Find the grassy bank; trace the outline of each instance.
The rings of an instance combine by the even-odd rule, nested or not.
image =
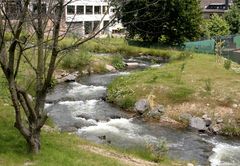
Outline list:
[[[77,49],[71,52],[65,53],[65,57],[59,67],[60,68],[68,70],[78,70],[85,73],[88,72],[99,73],[103,73],[107,72],[106,65],[113,65],[116,69],[120,70],[124,68],[122,60],[122,57],[131,57],[144,55],[149,56],[161,56],[165,62],[172,60],[177,60],[185,57],[186,55],[181,53],[175,49],[169,49],[163,48],[159,49],[159,46],[152,46],[148,44],[146,47],[137,46],[143,44],[140,42],[130,42],[135,44],[131,44],[126,40],[122,38],[104,38],[102,39],[93,39],[82,45]],[[66,40],[61,41],[63,46],[71,45],[75,39],[69,38],[64,39]],[[94,54],[102,54],[100,53],[115,55],[113,56],[97,56]]]
[[[187,113],[197,117],[206,114],[213,119],[223,119],[224,124],[221,130],[222,134],[240,136],[240,99],[240,74],[235,71],[225,69],[223,63],[216,63],[215,57],[212,55],[208,55],[194,54],[170,63],[163,66],[163,67],[156,69],[150,69],[143,71],[134,73],[128,76],[121,77],[112,82],[108,90],[108,99],[125,109],[132,109],[136,100],[143,98],[151,98],[152,102],[156,104],[162,104],[166,107],[166,111],[163,117],[166,117],[171,119],[178,123],[184,124],[188,123],[180,118],[182,114]],[[177,55],[181,55],[180,51]]]

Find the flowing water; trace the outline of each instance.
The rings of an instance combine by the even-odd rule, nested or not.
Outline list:
[[[155,123],[147,123],[139,119],[132,117],[115,106],[104,101],[106,94],[106,86],[117,76],[130,74],[127,72],[120,72],[120,73],[100,75],[93,75],[84,77],[78,82],[60,84],[56,86],[54,90],[50,92],[47,98],[46,110],[51,117],[60,129],[70,131],[75,131],[81,137],[97,143],[111,144],[112,145],[124,148],[144,148],[147,143],[157,143],[161,139],[166,139],[168,144],[170,157],[181,160],[196,161],[200,165],[225,166],[240,166],[240,140],[231,140],[220,137],[210,137],[206,135],[200,135],[200,134],[190,130],[179,130],[163,127]]]

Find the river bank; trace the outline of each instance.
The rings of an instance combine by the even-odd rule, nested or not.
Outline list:
[[[126,72],[119,72],[121,73],[95,74],[88,76],[80,77],[79,82],[65,83],[57,85],[49,94],[47,99],[48,103],[46,109],[50,116],[61,130],[77,133],[80,137],[101,144],[105,144],[131,151],[131,149],[145,149],[148,143],[158,144],[159,140],[166,140],[167,147],[170,149],[168,154],[171,160],[182,160],[188,163],[189,162],[194,163],[194,165],[209,165],[234,164],[238,165],[240,161],[238,158],[238,154],[240,143],[238,140],[227,139],[223,137],[209,136],[205,134],[200,134],[188,129],[177,129],[165,127],[158,123],[150,123],[149,121],[145,121],[141,118],[135,117],[123,111],[114,105],[103,100],[105,98],[106,86],[115,78],[121,76],[129,76],[130,73]]]
[[[239,74],[239,66],[235,64],[230,70],[226,70],[223,66],[223,63],[216,63],[214,56],[208,55],[193,54],[192,56],[183,60],[173,61],[160,68],[149,69],[144,71],[137,72],[125,77],[121,77],[115,80],[109,85],[108,94],[108,100],[118,105],[123,108],[134,112],[134,104],[141,99],[149,99],[153,105],[162,105],[165,107],[165,111],[159,120],[168,124],[178,126],[187,127],[192,117],[208,118],[213,126],[217,128],[215,133],[230,136],[240,136],[240,103],[239,99],[240,95]]]

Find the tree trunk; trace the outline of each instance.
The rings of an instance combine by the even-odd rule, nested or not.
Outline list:
[[[31,135],[28,139],[27,142],[29,147],[29,151],[32,153],[37,154],[39,153],[41,148],[40,139],[40,131],[36,131],[38,132],[35,132],[32,134]]]

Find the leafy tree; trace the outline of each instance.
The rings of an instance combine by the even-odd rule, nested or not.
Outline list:
[[[217,36],[221,36],[228,35],[230,33],[229,28],[229,26],[225,19],[216,14],[213,14],[211,17],[206,23],[207,30],[210,37]]]
[[[65,32],[62,31],[61,26],[61,22],[64,18],[64,13],[67,3],[63,0],[49,0],[48,7],[44,8],[45,0],[22,0],[18,5],[19,12],[5,10],[7,5],[13,1],[1,1],[0,6],[0,66],[6,79],[12,102],[12,105],[15,111],[15,125],[14,125],[25,139],[31,152],[38,153],[41,147],[40,136],[41,130],[47,119],[47,115],[44,109],[45,101],[48,89],[51,87],[51,82],[54,71],[57,65],[65,54],[67,52],[76,48],[80,45],[93,38],[111,23],[115,18],[114,16],[103,28],[94,30],[87,38],[81,38],[81,36],[66,45],[61,44],[71,32],[69,31],[70,27],[66,28]],[[32,79],[26,87],[21,83],[21,79]],[[29,10],[32,3],[36,5],[36,11]],[[26,74],[22,72],[26,69],[26,64],[28,68]],[[29,91],[32,84],[33,86],[33,92]],[[35,73],[31,75],[30,73]]]
[[[132,37],[138,36],[145,41],[151,41],[156,42],[160,39],[164,39],[167,44],[180,44],[187,40],[191,40],[199,37],[201,30],[200,26],[202,21],[201,9],[198,0],[142,0],[131,0],[121,4],[123,5],[119,8],[121,12],[120,17],[129,34],[129,37],[134,38]]]
[[[231,34],[236,34],[240,32],[240,0],[235,0],[233,5],[225,15],[225,19],[226,19],[230,27],[230,30]]]

